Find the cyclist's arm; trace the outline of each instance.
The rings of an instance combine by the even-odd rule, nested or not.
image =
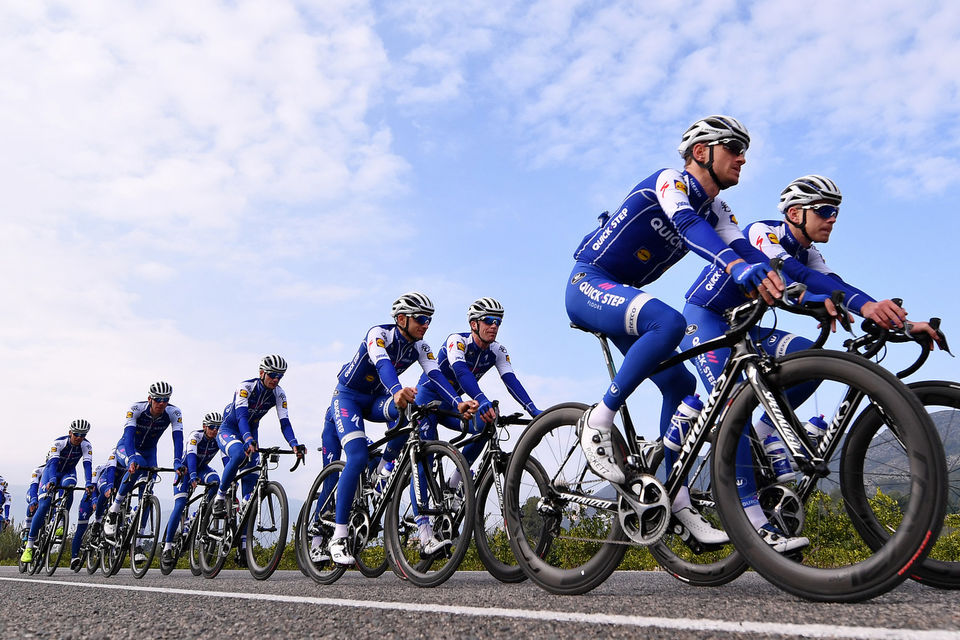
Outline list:
[[[536,417],[540,412],[520,382],[512,368],[509,355],[505,347],[495,341],[489,348],[493,349],[497,357],[495,365],[504,384],[510,394],[531,416]]]
[[[183,456],[183,427],[182,412],[176,406],[168,406],[167,411],[170,421],[174,450],[174,460],[173,464],[174,468],[178,468],[182,466]]]
[[[122,438],[125,450],[128,456],[136,454],[135,440],[137,423],[137,419],[142,412],[142,407],[138,404],[134,404],[126,414],[126,419]]]
[[[687,188],[679,171],[667,169],[659,174],[656,181],[656,192],[659,205],[678,231],[689,249],[693,251],[711,263],[720,265],[726,269],[731,262],[739,259],[736,253],[709,222],[696,214],[689,201]]]
[[[482,406],[489,401],[478,385],[478,380],[465,362],[466,340],[459,334],[455,333],[448,337],[445,347],[446,357],[461,389]]]
[[[201,434],[193,433],[189,439],[186,450],[185,462],[190,480],[195,480],[197,477],[197,446],[199,442],[199,438],[204,436]]]
[[[91,444],[88,440],[84,440],[81,444],[82,456],[82,461],[86,483],[85,486],[89,487],[94,484],[93,477],[93,470],[92,463],[93,457]]]
[[[289,418],[287,400],[285,393],[278,385],[274,391],[276,402],[275,406],[279,419],[281,431],[283,436],[291,448],[296,448],[299,444],[295,436],[291,422]]]
[[[395,395],[403,388],[399,381],[399,377],[395,367],[389,356],[386,349],[388,337],[388,331],[378,325],[369,330],[365,340],[368,358],[375,365],[381,382],[391,395]]]
[[[455,405],[459,405],[462,401],[460,397],[442,373],[428,344],[421,340],[416,345],[419,363],[424,372],[429,377],[428,386],[430,386],[444,398]]]
[[[245,381],[239,387],[235,393],[234,402],[234,409],[237,416],[237,427],[242,439],[245,443],[249,440],[253,440],[252,431],[249,422],[249,412],[248,403],[251,390]]]

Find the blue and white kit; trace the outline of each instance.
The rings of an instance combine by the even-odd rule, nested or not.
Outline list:
[[[75,486],[77,482],[76,466],[82,459],[86,486],[92,486],[92,446],[88,440],[84,439],[77,445],[71,444],[69,434],[56,439],[49,449],[37,490],[38,507],[30,526],[29,541],[34,542],[50,507],[54,490],[47,490],[48,483],[63,486]],[[73,493],[69,491],[66,495],[66,507],[68,511],[72,503]]]
[[[123,435],[117,444],[115,452],[117,466],[127,471],[122,475],[122,480],[114,498],[114,504],[118,508],[134,482],[147,473],[139,468],[132,476],[127,469],[134,462],[139,466],[157,466],[157,446],[160,436],[170,427],[173,442],[174,454],[173,466],[177,468],[181,466],[183,447],[182,412],[175,406],[169,403],[158,417],[151,414],[149,401],[142,401],[134,404],[127,412]]]
[[[213,485],[219,485],[220,478],[216,471],[210,467],[210,463],[221,452],[216,438],[207,438],[202,428],[191,433],[187,440],[185,461],[188,472],[174,487],[174,505],[167,524],[164,542],[168,543],[172,542],[176,531],[176,527],[187,504],[191,489],[191,485],[194,480]],[[207,487],[207,493],[212,497],[218,486]]]

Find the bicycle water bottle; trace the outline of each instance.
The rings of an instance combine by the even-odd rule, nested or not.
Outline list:
[[[823,414],[812,417],[804,426],[806,432],[814,442],[814,443],[819,445],[820,440],[825,434],[828,427],[827,423],[825,422]]]
[[[784,444],[777,433],[772,433],[765,438],[763,444],[764,450],[770,461],[775,477],[778,482],[788,482],[795,479],[796,474]]]
[[[698,418],[703,406],[698,394],[685,397],[671,418],[670,424],[663,438],[663,445],[674,451],[679,451],[682,447],[691,426]]]
[[[378,495],[382,493],[386,486],[387,480],[394,469],[395,463],[394,461],[389,461],[384,464],[378,475],[378,479],[375,485],[375,491]]]

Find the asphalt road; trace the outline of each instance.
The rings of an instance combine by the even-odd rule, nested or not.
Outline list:
[[[0,567],[0,636],[16,638],[258,638],[445,638],[507,638],[529,640],[568,638],[853,638],[945,638],[960,640],[960,592],[940,591],[908,582],[881,597],[859,604],[820,604],[803,601],[780,591],[752,572],[723,587],[711,589],[690,587],[661,572],[619,572],[588,595],[563,597],[552,595],[529,583],[502,585],[483,572],[461,572],[436,589],[420,589],[400,581],[389,572],[373,581],[351,571],[332,586],[320,587],[297,572],[279,572],[266,582],[256,582],[247,572],[225,571],[213,581],[194,577],[187,571],[176,571],[168,577],[153,570],[141,581],[124,571],[110,579],[60,570],[51,578],[23,578],[14,567]]]

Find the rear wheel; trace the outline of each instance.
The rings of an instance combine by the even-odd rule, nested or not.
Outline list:
[[[779,359],[774,371],[764,376],[773,390],[816,389],[797,410],[779,401],[779,411],[802,425],[806,416],[824,413],[831,427],[841,419],[850,420],[843,442],[820,454],[825,458],[825,473],[799,471],[800,497],[805,499],[805,514],[799,531],[789,533],[809,538],[809,546],[781,555],[764,541],[750,522],[738,496],[737,476],[755,472],[736,468],[736,448],[746,423],[755,424],[762,413],[753,389],[744,384],[734,394],[719,430],[714,458],[713,483],[726,531],[754,570],[782,589],[806,599],[836,602],[860,601],[885,593],[908,577],[930,550],[942,523],[945,491],[942,447],[932,424],[918,399],[888,372],[862,358],[842,353],[805,351]],[[869,539],[874,523],[882,523],[889,533],[883,541]],[[895,482],[890,477],[890,468],[897,468]],[[859,396],[860,402],[851,401],[851,390]],[[815,483],[805,494],[802,486]],[[871,412],[883,417],[869,420]]]
[[[91,575],[95,573],[99,567],[101,562],[101,553],[100,534],[95,532],[99,529],[99,523],[91,523],[88,527],[84,535],[83,545],[86,549],[86,554],[84,560],[87,573]]]
[[[64,510],[58,510],[53,520],[53,524],[48,530],[48,537],[45,544],[43,563],[46,575],[51,577],[58,567],[67,544],[68,528],[69,523],[68,518],[68,513]]]
[[[254,496],[256,503],[252,505],[247,517],[246,536],[246,555],[249,572],[258,580],[265,580],[273,574],[279,564],[286,545],[289,522],[288,503],[283,487],[275,482],[266,482]]]
[[[198,576],[202,575],[202,570],[200,566],[199,555],[200,547],[197,541],[201,520],[200,512],[202,511],[202,506],[192,519],[188,536],[187,545],[189,560],[189,567],[193,576]]]
[[[232,535],[228,524],[228,520],[235,517],[233,513],[233,503],[232,494],[227,497],[228,512],[226,518],[213,518],[211,514],[212,503],[208,504],[200,518],[200,524],[196,536],[199,548],[198,553],[199,564],[204,577],[210,579],[215,578],[220,572],[232,547]]]
[[[444,442],[424,442],[420,448],[417,475],[420,481],[415,492],[411,487],[412,467],[409,457],[397,471],[384,520],[384,528],[388,553],[395,571],[402,578],[422,587],[433,587],[442,584],[456,571],[468,549],[474,528],[475,508],[475,494],[469,466],[458,450]],[[444,542],[438,550],[428,555],[423,553],[421,533],[432,529],[433,538]],[[457,506],[454,491],[448,488],[448,481],[457,471],[463,483],[463,503]]]
[[[566,403],[552,407],[533,420],[523,432],[511,456],[507,470],[505,487],[506,519],[512,552],[523,570],[537,585],[555,594],[584,594],[603,583],[617,567],[631,544],[623,531],[618,517],[617,496],[613,487],[591,470],[580,447],[576,424],[588,407],[579,403]],[[526,472],[528,462],[533,457],[546,471],[548,480],[544,491]],[[547,531],[550,538],[549,550],[544,554],[540,552],[542,531]]]

